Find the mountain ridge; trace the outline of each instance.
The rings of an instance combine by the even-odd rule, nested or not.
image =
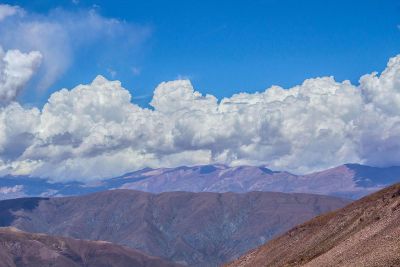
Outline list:
[[[44,179],[22,176],[17,177],[7,176],[0,178],[0,199],[35,196],[41,197],[79,195],[112,189],[131,189],[156,193],[172,191],[205,192],[231,192],[269,191],[323,194],[356,199],[396,182],[400,182],[400,167],[390,167],[380,168],[357,164],[347,164],[325,170],[304,175],[297,175],[283,171],[274,171],[262,166],[246,166],[230,167],[219,164],[188,167],[184,166],[173,168],[163,168],[155,169],[147,168],[120,176],[99,181],[86,183],[80,182],[50,182]]]
[[[307,220],[318,214],[344,206],[349,201],[334,197],[306,194],[291,194],[275,192],[224,193],[204,192],[197,193],[189,192],[166,192],[157,194],[125,189],[100,192],[82,196],[51,198],[37,200],[31,198],[23,205],[24,199],[0,201],[0,214],[8,214],[12,218],[2,217],[9,224],[1,226],[13,226],[25,231],[92,240],[105,240],[134,248],[149,254],[168,259],[175,262],[192,266],[217,266],[222,263],[229,261],[299,223]],[[32,208],[24,209],[25,205]]]

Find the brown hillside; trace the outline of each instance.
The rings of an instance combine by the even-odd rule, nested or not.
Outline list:
[[[124,267],[128,266],[133,267],[169,267],[178,266],[177,264],[169,263],[156,257],[151,257],[132,249],[127,248],[107,242],[99,241],[89,241],[38,234],[33,234],[20,231],[12,227],[0,228],[0,267],[44,267],[48,266],[67,267],[76,267],[80,266],[91,267]]]
[[[260,266],[400,266],[400,184],[396,184],[385,189],[356,201],[342,209],[315,218],[308,222],[294,228],[285,234],[246,254],[227,266],[255,267]]]
[[[0,201],[0,225],[11,226],[30,232],[37,232],[90,240],[104,240],[134,248],[151,255],[157,256],[190,266],[216,266],[234,259],[251,249],[255,248],[278,235],[322,213],[346,206],[348,201],[334,197],[305,194],[292,194],[265,192],[235,193],[207,193],[173,192],[154,194],[130,190],[112,190],[84,196],[62,198],[40,199],[34,198]]]

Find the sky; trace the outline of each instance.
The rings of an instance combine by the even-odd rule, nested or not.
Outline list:
[[[229,96],[235,93],[262,91],[274,84],[287,88],[301,83],[304,79],[323,76],[333,76],[340,81],[348,79],[356,83],[362,74],[383,69],[389,57],[395,56],[399,51],[400,32],[399,27],[400,2],[396,1],[347,1],[341,0],[329,1],[261,0],[249,1],[120,1],[85,1],[21,0],[23,1],[2,1],[9,4],[21,6],[29,12],[46,16],[52,10],[61,8],[70,12],[92,9],[107,18],[114,18],[134,25],[148,31],[134,47],[121,49],[122,44],[113,44],[105,45],[101,42],[80,45],[79,51],[74,51],[73,61],[45,91],[41,90],[35,93],[31,90],[25,92],[21,97],[21,101],[42,105],[47,100],[49,93],[64,87],[70,88],[80,83],[91,81],[99,73],[111,79],[118,79],[132,92],[135,102],[145,106],[150,102],[154,88],[161,82],[181,78],[189,78],[195,86],[203,92],[212,94],[219,98]],[[127,42],[121,35],[119,39],[110,42]],[[85,34],[84,30],[77,33],[73,33],[73,37]]]
[[[400,166],[400,4],[393,1],[207,1],[3,1],[0,5],[0,174],[37,176],[59,181],[88,181],[110,177],[147,167],[153,168],[203,164],[254,165],[301,174],[317,171],[347,163],[356,163],[378,166]]]

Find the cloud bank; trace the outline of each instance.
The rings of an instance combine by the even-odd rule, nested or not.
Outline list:
[[[389,60],[387,67],[380,75],[374,73],[361,76],[359,85],[353,85],[349,81],[337,82],[332,76],[305,80],[302,84],[288,89],[275,86],[258,93],[241,93],[219,100],[212,95],[203,95],[194,89],[189,80],[179,80],[161,83],[155,90],[151,105],[154,109],[147,109],[131,103],[131,94],[117,81],[110,81],[101,76],[96,77],[92,83],[58,91],[52,94],[42,109],[24,107],[14,101],[0,107],[0,174],[19,174],[46,177],[56,180],[90,180],[113,176],[145,167],[160,167],[211,163],[265,165],[273,169],[304,173],[351,162],[358,162],[377,166],[400,165],[400,55]],[[29,79],[40,60],[40,54],[35,52],[25,54],[15,50],[2,53],[0,92],[3,103],[12,100],[14,95]],[[6,71],[9,67],[15,71]]]

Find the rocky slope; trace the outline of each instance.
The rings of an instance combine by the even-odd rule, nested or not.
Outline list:
[[[172,261],[192,266],[214,266],[231,260],[298,224],[307,220],[321,213],[333,210],[346,205],[347,201],[333,197],[305,194],[291,194],[266,192],[236,193],[201,193],[173,192],[154,194],[130,190],[112,190],[84,196],[45,199],[33,198],[0,201],[0,225],[5,226],[14,226],[25,231],[45,233],[83,239],[110,241],[138,249],[148,254],[163,257]]]
[[[78,195],[113,189],[132,189],[156,193],[172,191],[207,192],[241,192],[260,191],[295,192],[312,193],[339,196],[355,199],[400,181],[400,167],[378,168],[354,164],[347,164],[335,168],[305,175],[296,175],[286,172],[278,172],[270,170],[264,167],[250,166],[230,167],[222,165],[210,165],[189,167],[146,169],[126,174],[122,176],[104,180],[99,182],[85,184],[80,182],[54,183],[43,179],[20,176],[7,176],[0,178],[0,199],[5,199],[28,196],[57,196]]]
[[[340,210],[317,217],[306,223],[296,227],[279,237],[254,250],[228,265],[232,267],[236,266],[240,267],[275,266],[382,266],[400,266],[400,184],[396,184],[353,203]]]
[[[15,228],[8,227],[6,228],[0,228],[0,267],[44,267],[48,266],[67,267],[107,267],[147,267],[173,267],[179,265],[168,262],[159,258],[148,256],[138,251],[103,241],[89,241],[53,236],[42,234],[33,234],[20,231]]]

